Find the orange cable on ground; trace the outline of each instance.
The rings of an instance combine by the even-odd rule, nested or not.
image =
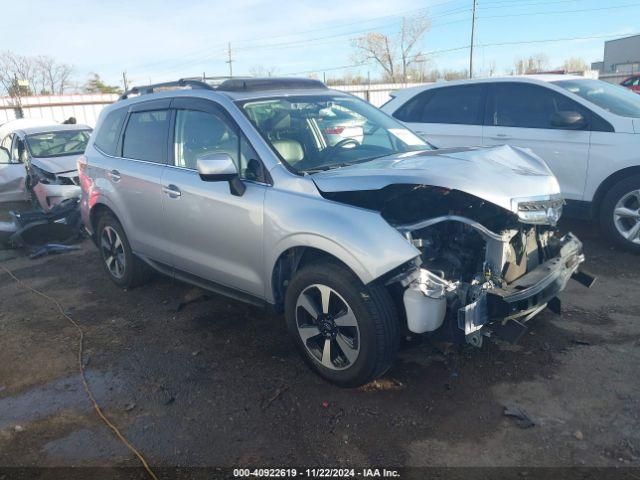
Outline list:
[[[82,361],[83,353],[84,332],[77,323],[66,313],[58,300],[44,293],[39,291],[25,283],[17,277],[3,265],[0,266],[3,270],[21,286],[42,297],[55,304],[60,314],[72,324],[77,330],[79,335],[78,352],[78,365],[82,381],[84,388],[95,411],[99,417],[115,434],[118,438],[130,451],[134,453],[150,476],[153,480],[158,480],[158,478],[144,457],[127,439],[120,431],[105,415],[95,399],[86,379],[84,366]]]

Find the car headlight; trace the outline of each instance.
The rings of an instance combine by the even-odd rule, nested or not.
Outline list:
[[[55,174],[46,171],[41,168],[36,166],[32,164],[31,169],[34,178],[32,183],[35,184],[39,182],[45,184],[53,184],[57,183],[57,178]]]
[[[512,210],[517,214],[520,221],[529,224],[556,225],[562,215],[562,211],[565,200],[559,195],[552,195],[552,196],[512,199]]]

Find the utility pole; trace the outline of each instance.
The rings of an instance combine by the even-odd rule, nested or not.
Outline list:
[[[124,91],[127,91],[128,89],[128,80],[126,75],[126,71],[123,71],[122,74],[123,81]]]
[[[228,60],[224,63],[228,63],[229,67],[229,76],[232,77],[233,75],[232,64],[233,60],[232,57],[231,44],[229,41],[228,46]]]
[[[473,0],[472,14],[471,37],[470,48],[469,71],[469,78],[473,78],[473,61],[474,39],[475,28],[476,12],[476,4],[477,0]]]

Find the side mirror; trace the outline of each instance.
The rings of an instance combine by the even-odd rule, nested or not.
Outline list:
[[[228,181],[231,193],[236,196],[242,196],[247,188],[240,178],[236,165],[228,154],[224,153],[208,153],[200,156],[196,159],[197,166],[197,170],[201,179],[205,181],[213,182],[218,181]]]
[[[4,147],[0,147],[0,164],[6,164],[11,163],[10,160],[10,155],[9,151],[5,148]]]
[[[551,125],[555,127],[560,128],[575,130],[583,129],[587,124],[585,117],[581,113],[574,111],[557,111],[551,115]]]

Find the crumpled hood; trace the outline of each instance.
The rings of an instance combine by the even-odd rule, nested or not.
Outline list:
[[[80,155],[75,154],[69,155],[52,157],[32,158],[30,163],[48,172],[56,174],[66,172],[73,171],[77,169],[76,161]]]
[[[511,199],[560,194],[560,188],[556,178],[544,161],[527,149],[503,145],[494,147],[477,147],[446,149],[422,152],[413,152],[386,157],[363,163],[316,173],[310,176],[322,192],[354,191],[363,190],[377,190],[393,184],[420,184],[459,190],[483,199],[508,210],[512,211]]]

